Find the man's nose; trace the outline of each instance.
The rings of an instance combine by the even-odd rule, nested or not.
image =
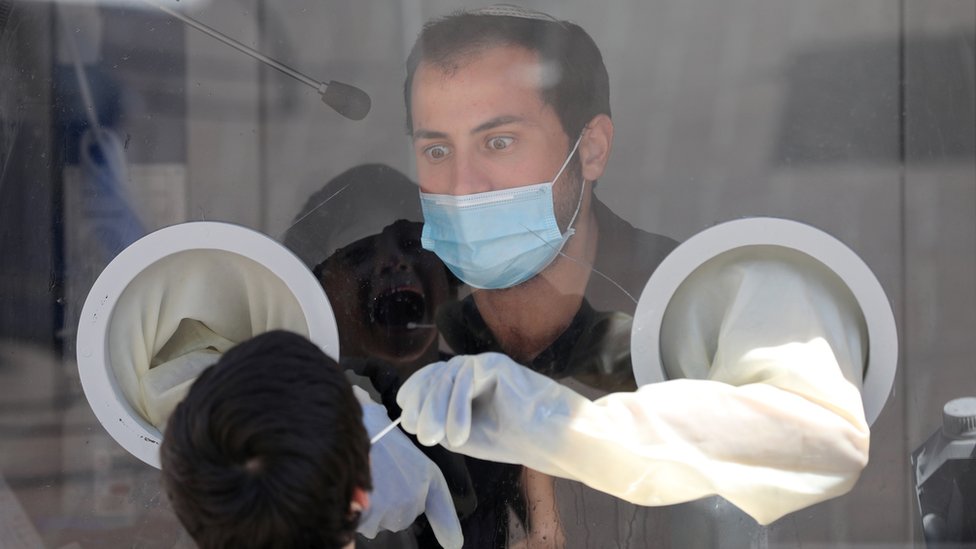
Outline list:
[[[458,196],[490,191],[494,189],[493,182],[488,172],[487,167],[476,155],[468,154],[459,154],[455,157],[454,172],[454,181],[451,194]]]

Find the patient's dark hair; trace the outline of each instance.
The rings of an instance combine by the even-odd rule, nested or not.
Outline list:
[[[354,489],[371,490],[368,456],[370,443],[363,425],[362,410],[338,365],[306,338],[289,332],[273,331],[255,337],[232,348],[213,366],[203,372],[169,418],[161,449],[162,479],[176,515],[200,547],[341,547],[352,541],[360,515],[349,511]]]

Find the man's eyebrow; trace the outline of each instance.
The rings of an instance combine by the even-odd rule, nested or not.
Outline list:
[[[524,119],[521,117],[513,115],[503,115],[487,121],[474,128],[470,133],[475,134],[496,128],[500,126],[512,123],[522,122]]]
[[[472,135],[499,127],[507,124],[523,122],[525,118],[514,115],[503,115],[491,119],[477,126],[469,132]],[[413,140],[428,139],[447,139],[448,135],[443,132],[421,128],[415,130],[412,135]]]
[[[447,139],[447,134],[442,132],[422,129],[418,129],[413,131],[412,138],[413,140],[426,139]]]

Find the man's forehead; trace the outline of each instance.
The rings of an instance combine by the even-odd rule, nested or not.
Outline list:
[[[445,59],[437,60],[423,60],[416,71],[423,76],[414,79],[414,92],[416,93],[419,80],[428,79],[425,85],[433,81],[450,82],[457,78],[471,78],[473,72],[479,76],[501,78],[521,87],[539,89],[547,84],[547,67],[543,65],[537,52],[519,45],[507,44],[494,44],[481,46],[458,52]]]
[[[412,97],[411,106],[415,130],[422,129],[430,116],[441,118],[450,108],[462,108],[457,114],[467,118],[469,114],[476,119],[472,123],[472,128],[504,115],[519,117],[548,107],[542,93],[552,77],[552,71],[541,63],[536,53],[523,47],[505,45],[482,50],[448,66],[437,63],[421,63],[412,84]]]

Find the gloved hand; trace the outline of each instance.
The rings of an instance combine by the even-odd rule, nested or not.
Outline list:
[[[380,530],[398,531],[407,528],[421,513],[425,513],[438,541],[444,548],[461,548],[463,541],[460,524],[452,502],[452,497],[445,480],[439,469],[398,429],[393,429],[370,447],[370,455],[373,490],[370,497],[370,506],[362,515],[357,532],[369,538],[374,538]],[[363,389],[352,387],[363,409],[364,423],[370,438],[391,423],[384,407],[372,401]]]
[[[762,524],[850,490],[867,461],[869,435],[858,390],[856,365],[863,364],[856,322],[851,323],[847,301],[830,285],[811,280],[806,271],[783,263],[759,261],[735,270],[720,270],[736,279],[719,284],[702,278],[697,296],[706,296],[688,312],[684,349],[698,349],[687,356],[701,358],[708,379],[680,379],[644,386],[633,392],[613,393],[593,402],[499,354],[461,356],[425,367],[406,381],[397,394],[405,430],[416,434],[423,444],[438,444],[473,457],[523,465],[548,474],[582,482],[596,489],[639,505],[667,505],[720,494]]]
[[[532,455],[542,444],[557,443],[563,438],[555,432],[588,403],[586,399],[549,378],[531,371],[498,352],[477,355],[460,355],[422,368],[404,383],[396,398],[403,411],[401,425],[407,432],[414,433],[420,443],[430,446],[440,444],[449,449],[482,459],[506,463],[519,463],[552,475],[567,476],[566,472],[555,465],[559,448],[553,448],[541,461]]]
[[[462,520],[474,512],[477,506],[477,496],[463,455],[452,453],[440,446],[422,446],[411,440],[424,455],[433,462],[443,475],[452,495],[455,512]],[[386,409],[388,417],[397,418],[401,416],[401,410],[396,401],[396,396],[402,382],[401,373],[390,363],[375,357],[343,357],[339,363],[342,368],[368,380],[376,392],[369,395],[377,399]]]

